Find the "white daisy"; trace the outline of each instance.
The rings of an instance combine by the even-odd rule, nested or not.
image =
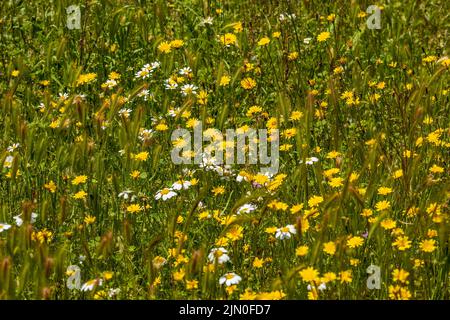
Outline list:
[[[188,189],[191,185],[191,182],[186,180],[179,180],[174,183],[173,182],[172,189],[175,190],[179,190],[184,189],[184,190]]]
[[[0,223],[0,233],[11,228],[11,225],[3,223]]]
[[[105,83],[105,84],[108,88],[112,88],[116,86],[117,85],[117,81],[113,79],[108,79]]]
[[[94,280],[90,280],[83,284],[81,288],[81,291],[91,291],[97,286],[101,286],[103,282],[103,280],[101,279],[92,279]]]
[[[192,71],[190,67],[186,67],[181,69],[180,68],[179,73],[181,75],[189,75]]]
[[[153,130],[151,129],[144,129],[140,131],[139,135],[139,139],[142,141],[146,140],[144,139],[149,139],[153,132]]]
[[[110,298],[115,296],[119,294],[120,292],[120,288],[110,288],[108,292],[108,295]]]
[[[247,214],[255,210],[256,210],[257,207],[255,205],[248,203],[250,204],[245,204],[238,208],[237,210],[237,214],[241,214],[242,213]]]
[[[21,218],[21,214],[19,215],[13,217],[13,218],[15,221],[16,225],[20,227],[23,223],[23,219]],[[37,213],[33,212],[32,211],[31,216],[30,223],[32,224],[36,221],[37,215],[38,217]]]
[[[186,96],[191,94],[196,95],[197,92],[195,91],[199,88],[198,87],[192,84],[186,84],[181,87],[181,91],[183,96]]]
[[[213,263],[217,260],[218,263],[221,264],[228,262],[230,259],[230,258],[227,253],[229,252],[224,248],[222,247],[218,248],[213,248],[210,252],[208,256],[209,261],[212,263]]]
[[[282,228],[278,228],[275,235],[276,238],[282,240],[286,239],[290,239],[292,234],[296,234],[297,232],[294,225],[288,225]]]
[[[318,290],[322,291],[326,289],[326,285],[325,283],[321,283],[317,288]],[[313,287],[309,284],[307,286],[307,290],[310,291],[311,291]]]
[[[219,284],[223,285],[224,284],[227,286],[232,286],[230,285],[238,284],[242,279],[240,276],[232,272],[230,272],[226,274],[219,279]]]
[[[149,64],[145,64],[135,75],[136,79],[137,78],[145,79],[148,78],[153,71],[154,68]]]
[[[61,93],[60,91],[59,96],[59,100],[62,101],[63,101],[69,98],[69,94],[67,93]]]
[[[308,165],[312,165],[314,163],[319,161],[319,159],[315,157],[312,157],[304,159],[307,160],[304,162]],[[300,160],[300,163],[303,163],[303,160]]]
[[[6,157],[4,161],[4,165],[3,163],[4,168],[11,168],[14,158],[14,157],[9,155],[9,156]]]
[[[179,112],[179,109],[172,109],[172,108],[168,110],[168,115],[172,117],[176,117]]]
[[[177,195],[178,194],[171,189],[172,188],[165,188],[163,189],[158,191],[156,195],[155,194],[155,199],[158,200],[162,198],[163,201],[165,201]]]
[[[125,190],[118,194],[119,199],[120,198],[124,198],[122,199],[126,200],[130,199],[130,197],[133,192],[132,190]],[[132,200],[134,196],[132,196],[131,198]]]
[[[20,145],[21,144],[17,143],[12,144],[14,145],[8,146],[7,151],[11,153],[12,152],[14,152],[18,147],[19,149]]]
[[[151,66],[152,71],[160,67],[161,63],[159,61],[156,61],[152,62],[150,68]]]
[[[133,110],[124,108],[122,109],[121,109],[118,111],[119,115],[124,116],[126,118],[128,118],[130,115],[132,111]]]
[[[166,90],[173,90],[177,88],[178,87],[178,83],[172,79],[166,79],[164,83],[165,85]]]
[[[139,97],[144,97],[144,101],[147,101],[149,94],[150,96],[150,91],[146,89],[144,89],[140,91],[137,95]]]
[[[204,26],[208,24],[208,25],[212,25],[213,23],[213,18],[211,17],[206,17],[208,18],[204,18],[201,22],[200,24]]]

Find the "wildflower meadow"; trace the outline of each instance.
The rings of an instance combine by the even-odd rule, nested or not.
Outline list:
[[[211,300],[334,300],[338,299],[421,300],[450,299],[450,60],[449,55],[450,1],[381,0],[377,2],[350,0],[247,0],[3,0],[0,9],[0,299]]]

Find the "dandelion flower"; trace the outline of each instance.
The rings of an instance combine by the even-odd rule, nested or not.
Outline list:
[[[324,32],[320,33],[317,37],[318,42],[323,42],[329,39],[330,37],[330,32]]]

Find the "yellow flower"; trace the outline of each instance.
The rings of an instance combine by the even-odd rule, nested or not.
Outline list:
[[[297,256],[301,256],[300,257],[307,255],[307,254],[309,250],[308,246],[305,245],[297,247],[295,252]]]
[[[379,195],[387,195],[393,192],[392,188],[386,187],[380,187],[379,189],[378,187],[378,191],[377,189]]]
[[[390,208],[390,202],[385,200],[381,201],[380,201],[376,203],[375,207],[377,211],[381,211],[386,210]]]
[[[324,246],[323,251],[328,254],[330,255],[334,255],[336,251],[336,246],[334,242],[330,241],[331,242],[324,243]]]
[[[179,281],[183,280],[184,276],[185,276],[185,272],[184,269],[181,269],[178,271],[173,272],[173,277],[175,281]]]
[[[234,227],[230,229],[230,231],[226,234],[227,238],[228,238],[233,241],[236,241],[243,238],[243,227],[241,226],[234,226]]]
[[[358,18],[365,18],[367,15],[368,14],[364,11],[360,11],[358,14]]]
[[[397,179],[403,176],[403,170],[401,169],[396,170],[393,174],[393,178],[396,179]]]
[[[72,181],[72,185],[77,185],[86,183],[87,179],[87,176],[86,175],[82,175],[80,176],[76,176]]]
[[[402,269],[396,269],[392,272],[392,276],[394,281],[398,281],[402,283],[407,283],[407,279],[410,273]]]
[[[351,258],[350,261],[351,266],[358,266],[360,262],[360,261],[359,259]]]
[[[253,182],[258,183],[256,184],[262,185],[266,184],[269,180],[268,176],[263,174],[258,174],[253,177]]]
[[[254,266],[252,267],[258,268],[262,268],[264,263],[264,259],[261,259],[257,257],[255,257],[255,258],[252,265]]]
[[[241,86],[246,90],[250,90],[256,87],[256,81],[249,77],[242,79],[241,82]]]
[[[222,186],[219,186],[214,188],[213,187],[212,191],[215,197],[216,196],[220,194],[224,194],[225,190],[226,189]]]
[[[303,204],[295,204],[297,205],[293,205],[290,210],[291,214],[295,214],[302,210],[304,206]]]
[[[87,195],[87,193],[86,192],[82,190],[82,191],[77,192],[73,197],[75,199],[85,199]]]
[[[424,260],[420,259],[414,259],[414,268],[417,268],[415,269],[422,267],[424,264]]]
[[[424,252],[430,253],[434,251],[437,247],[435,246],[436,242],[434,239],[429,239],[421,241],[419,245],[421,250]]]
[[[133,179],[137,179],[140,175],[140,171],[136,170],[135,170],[131,172],[130,175]]]
[[[308,204],[311,207],[316,207],[321,203],[323,202],[323,197],[319,196],[313,196],[309,199]]]
[[[320,33],[317,37],[317,39],[319,42],[323,42],[330,38],[330,32],[324,32]]]
[[[408,237],[409,236],[400,236],[396,238],[395,242],[392,243],[393,246],[397,247],[398,250],[403,251],[411,247],[411,242]]]
[[[337,275],[333,272],[328,272],[326,273],[325,273],[321,279],[322,282],[326,283],[331,282],[337,279]]]
[[[253,293],[251,289],[247,288],[244,293],[240,294],[239,299],[242,300],[255,300],[257,298],[257,294]]]
[[[96,221],[96,217],[94,216],[89,215],[85,217],[84,220],[84,221],[87,225],[92,224]]]
[[[11,76],[14,77],[18,77],[20,73],[20,71],[18,70],[14,70],[11,72]]]
[[[334,74],[342,74],[340,73],[344,72],[344,68],[341,66],[339,66],[333,69],[333,71]]]
[[[251,106],[248,111],[247,110],[246,116],[251,117],[252,117],[256,114],[260,113],[264,110],[259,106],[253,105],[255,106]]]
[[[189,290],[197,289],[198,287],[198,280],[186,280],[186,289]]]
[[[231,79],[231,77],[227,75],[225,75],[220,78],[220,80],[219,85],[222,86],[226,86],[230,83]]]
[[[329,178],[333,176],[334,174],[339,173],[340,170],[337,168],[330,168],[332,169],[325,170],[323,173],[325,177]]]
[[[339,177],[333,177],[335,178],[331,178],[331,180],[327,183],[333,188],[337,188],[343,185],[343,178]]]
[[[182,47],[184,45],[184,41],[180,39],[175,39],[170,42],[170,47],[173,48],[177,49]]]
[[[347,240],[347,246],[351,248],[354,248],[362,246],[364,239],[362,237],[358,236],[354,236]]]
[[[107,280],[113,279],[112,278],[114,274],[114,273],[110,271],[107,271],[103,272],[103,277],[106,281]]]
[[[168,126],[164,123],[158,123],[160,124],[156,125],[155,129],[158,131],[164,131],[168,130]]]
[[[171,43],[167,42],[168,41],[164,41],[160,43],[157,48],[161,53],[165,53],[166,54],[171,52],[172,47]]]
[[[37,231],[33,231],[31,235],[31,239],[34,241],[36,241],[42,244],[42,243],[47,242],[45,243],[50,243],[53,237],[53,232],[48,230],[45,227],[43,230]]]
[[[366,217],[370,217],[373,213],[374,212],[370,209],[363,209],[362,213],[361,211],[361,216]]]
[[[326,157],[328,159],[334,159],[341,155],[342,154],[336,151],[332,151],[328,153]]]
[[[93,73],[89,73],[87,74],[81,74],[78,78],[76,82],[77,82],[77,86],[89,83],[95,80],[97,76],[97,74]]]
[[[270,39],[268,37],[264,37],[262,38],[258,41],[258,45],[261,46],[265,46],[269,44],[270,43]]]
[[[393,285],[389,286],[389,298],[395,300],[409,300],[410,297],[411,299],[411,294],[407,288],[404,288],[398,285],[394,286]]]
[[[225,290],[229,296],[230,295],[237,289],[237,286],[235,285],[230,285],[232,286],[227,286],[225,289]]]
[[[339,273],[340,277],[340,282],[343,283],[351,283],[352,281],[352,271],[350,270],[345,270],[347,271],[342,271]]]
[[[55,193],[56,189],[57,188],[55,183],[54,183],[53,180],[50,181],[48,183],[44,184],[44,188],[48,190],[52,193]]]
[[[135,213],[138,212],[142,210],[142,207],[136,204],[132,204],[127,207],[127,212],[131,213]]]
[[[219,37],[219,40],[226,46],[230,46],[232,44],[236,44],[237,40],[237,36],[231,33],[226,33],[226,34]]]
[[[233,24],[233,28],[235,33],[239,33],[242,32],[243,28],[242,22],[237,22]]]
[[[442,173],[444,172],[444,168],[441,167],[436,165],[435,163],[429,170],[432,173]]]
[[[300,111],[293,111],[291,114],[289,119],[292,121],[296,121],[301,119],[303,117],[303,113]]]
[[[285,130],[284,130],[282,134],[283,137],[289,139],[295,136],[297,132],[297,129],[295,128],[290,128]]]
[[[149,155],[149,153],[147,152],[141,152],[137,154],[134,157],[135,160],[142,161],[146,161]]]
[[[299,271],[299,273],[303,281],[308,282],[315,282],[318,280],[319,276],[319,274],[317,270],[312,267],[309,267]]]
[[[385,219],[380,223],[382,227],[386,230],[390,230],[395,228],[396,226],[396,221],[395,221],[391,219]]]
[[[276,227],[269,227],[265,229],[265,232],[271,234],[277,233],[276,232],[278,228]]]
[[[109,73],[108,78],[112,80],[116,80],[120,79],[121,75],[118,73],[114,71],[113,71]]]
[[[423,63],[429,63],[433,62],[437,60],[437,57],[433,55],[429,55],[431,56],[424,57],[422,60]]]

